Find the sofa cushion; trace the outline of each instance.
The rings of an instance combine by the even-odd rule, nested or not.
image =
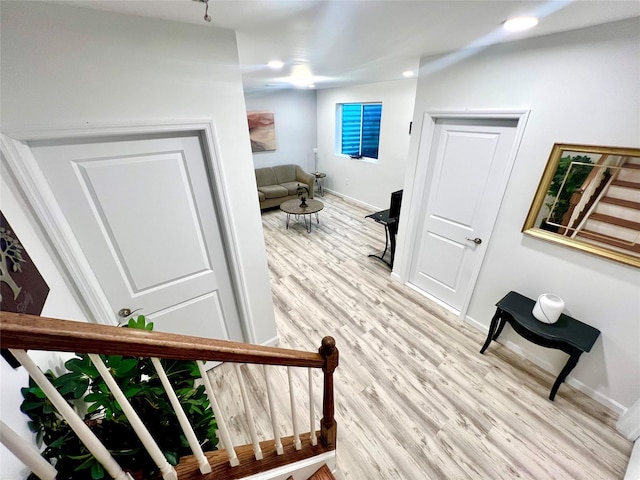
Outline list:
[[[273,169],[277,180],[276,184],[282,184],[290,182],[294,182],[297,180],[296,169],[296,165],[280,165],[278,166],[274,166]]]
[[[263,202],[266,198],[264,194],[265,193],[263,193],[258,190],[259,201],[262,202]]]
[[[255,169],[256,182],[258,187],[268,186],[272,185],[276,185],[279,183],[276,178],[274,170],[270,166],[265,168]]]
[[[266,185],[264,186],[258,187],[258,191],[263,193],[266,199],[284,197],[289,194],[287,189],[281,186],[277,185]]]
[[[297,195],[297,190],[299,186],[304,187],[309,188],[307,184],[300,182],[297,181],[293,182],[286,182],[279,185],[287,189],[288,193],[288,195]]]

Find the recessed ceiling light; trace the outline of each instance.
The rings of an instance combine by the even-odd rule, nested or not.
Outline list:
[[[316,85],[312,83],[312,84],[307,85],[308,88],[315,88],[316,86]]]
[[[517,17],[508,20],[503,23],[503,28],[508,31],[521,31],[529,29],[537,25],[539,20],[535,17]]]
[[[414,72],[412,71],[405,71],[401,74],[405,77],[409,78],[414,76]]]
[[[273,61],[268,62],[268,67],[275,70],[281,69],[283,67],[284,63],[281,61],[275,60],[271,60]]]

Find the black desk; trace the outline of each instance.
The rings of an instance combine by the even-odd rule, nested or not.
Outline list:
[[[571,356],[558,376],[550,392],[549,399],[553,401],[559,387],[576,365],[583,352],[589,352],[600,334],[599,330],[581,322],[563,313],[555,324],[548,324],[541,322],[534,317],[532,313],[535,301],[515,292],[511,291],[496,304],[497,308],[495,315],[492,319],[487,338],[480,352],[484,353],[491,341],[497,339],[507,321],[519,335],[535,344],[550,348],[559,349]]]
[[[385,226],[385,250],[380,254],[373,254],[367,255],[370,257],[378,258],[387,264],[390,268],[393,268],[396,244],[396,237],[398,225],[398,218],[389,216],[389,209],[365,216],[365,218],[370,218]],[[384,258],[388,249],[390,250],[390,261],[386,261]]]

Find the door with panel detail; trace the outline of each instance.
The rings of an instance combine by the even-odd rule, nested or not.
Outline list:
[[[154,323],[158,331],[242,341],[243,337],[237,305],[219,222],[209,173],[199,135],[189,132],[38,142],[31,144],[33,154],[113,310],[114,320],[121,309],[138,310]]]
[[[460,312],[479,269],[500,204],[511,165],[510,157],[515,138],[517,122],[510,120],[447,120],[441,119],[436,122],[433,138],[432,158],[433,170],[423,203],[423,213],[415,248],[410,276],[410,282],[432,296]]]

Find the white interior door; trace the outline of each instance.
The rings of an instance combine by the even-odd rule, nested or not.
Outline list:
[[[196,132],[112,137],[31,143],[32,151],[55,196],[57,201],[97,278],[113,310],[115,320],[120,309],[138,310],[156,324],[154,330],[222,339],[243,340],[242,330],[213,195],[200,137]]]
[[[511,165],[511,151],[515,141],[517,121],[513,120],[504,120],[438,119],[435,126],[430,162],[434,165],[425,193],[418,236],[413,254],[413,261],[409,282],[459,312],[468,298],[477,276],[498,211]]]

